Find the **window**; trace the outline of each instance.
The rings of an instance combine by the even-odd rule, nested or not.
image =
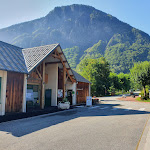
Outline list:
[[[26,100],[29,101],[33,101],[34,103],[38,102],[36,101],[39,100],[39,95],[40,91],[39,90],[39,86],[37,85],[27,85],[27,89]]]

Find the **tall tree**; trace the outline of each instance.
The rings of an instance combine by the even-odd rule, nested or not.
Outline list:
[[[105,90],[108,89],[109,85],[109,77],[108,79],[110,72],[109,65],[107,61],[106,62],[105,58],[101,57],[102,58],[94,59],[83,59],[80,64],[79,63],[77,70],[78,68],[78,72],[83,76],[92,82],[91,90],[92,94],[96,96],[100,96],[105,95]]]
[[[120,90],[120,84],[119,80],[118,75],[112,72],[110,72],[109,79],[109,92],[113,93],[117,90]]]
[[[130,90],[130,75],[128,74],[127,74],[122,73],[118,74],[118,77],[120,85],[120,91],[121,89],[126,91],[126,92]]]
[[[146,85],[150,85],[150,62],[146,61],[139,63],[135,63],[133,68],[131,70],[130,68],[131,77],[132,81],[136,84],[140,84],[143,88],[144,92],[144,98],[146,95]]]

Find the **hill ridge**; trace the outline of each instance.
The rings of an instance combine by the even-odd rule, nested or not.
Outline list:
[[[6,28],[0,29],[0,40],[25,48],[46,45],[55,43],[59,43],[63,49],[73,68],[77,66],[81,60],[87,58],[87,57],[96,58],[104,56],[110,64],[112,70],[117,73],[122,72],[127,73],[132,66],[134,62],[139,61],[150,60],[150,44],[150,36],[146,33],[140,30],[135,28],[111,15],[101,11],[91,6],[74,4],[69,6],[56,7],[45,16],[31,21],[18,24],[10,26]],[[88,49],[91,48],[91,50]]]

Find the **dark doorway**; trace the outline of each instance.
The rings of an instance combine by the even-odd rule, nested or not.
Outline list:
[[[51,106],[51,92],[52,90],[51,89],[47,89],[46,91],[45,89],[45,105],[46,107]]]
[[[72,104],[72,90],[67,90],[67,96],[68,100],[70,103],[71,106]]]

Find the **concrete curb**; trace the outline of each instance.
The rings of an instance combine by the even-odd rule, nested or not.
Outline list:
[[[150,148],[150,115],[149,115],[144,127],[141,137],[139,140],[138,144],[137,145],[136,150],[149,150]]]

